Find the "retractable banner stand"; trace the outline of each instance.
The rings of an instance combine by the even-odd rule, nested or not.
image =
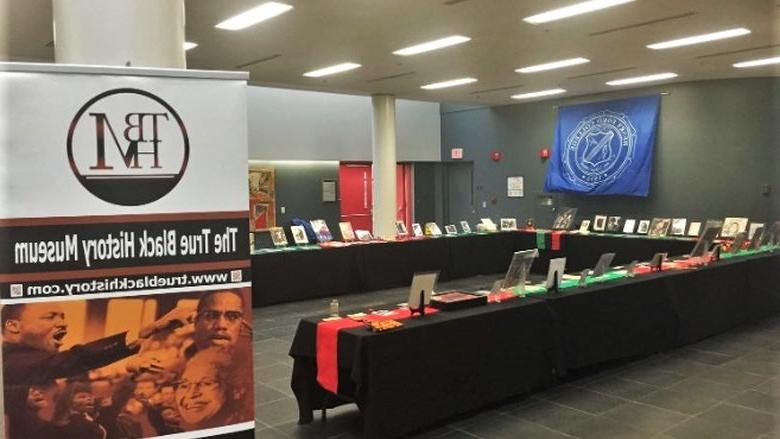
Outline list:
[[[2,375],[6,439],[197,437],[253,438],[252,330],[248,234],[246,75],[241,73],[86,67],[0,63],[0,287],[2,310]]]

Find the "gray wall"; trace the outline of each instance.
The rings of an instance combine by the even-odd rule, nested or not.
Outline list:
[[[474,220],[482,216],[497,218],[502,216],[543,218],[546,210],[537,205],[537,196],[542,195],[546,164],[536,156],[540,148],[551,146],[557,114],[557,106],[665,92],[662,102],[650,196],[646,198],[628,197],[595,197],[555,194],[558,205],[578,207],[582,216],[610,214],[641,218],[663,216],[699,219],[744,216],[763,221],[771,219],[774,202],[775,216],[780,216],[780,206],[778,202],[780,145],[777,134],[780,118],[777,113],[778,101],[772,96],[780,87],[780,79],[761,78],[753,79],[709,81],[666,85],[593,96],[486,108],[442,105],[442,157],[449,160],[451,147],[465,148],[465,160],[474,161],[475,206],[451,205],[451,215]],[[526,197],[519,199],[506,198],[506,176],[525,175]],[[761,194],[761,185],[773,182],[774,190],[770,198]],[[497,163],[490,160],[489,153],[494,150],[503,152],[503,160]]]
[[[308,160],[371,161],[371,148],[372,110],[371,97],[251,86],[248,90],[249,160]],[[440,107],[438,103],[396,100],[397,133],[397,155],[399,161],[440,161]]]
[[[772,187],[771,186],[773,205],[773,220],[780,220],[780,81],[775,81],[772,95],[774,111],[773,112],[774,117],[773,128],[775,158],[773,159],[774,165]]]

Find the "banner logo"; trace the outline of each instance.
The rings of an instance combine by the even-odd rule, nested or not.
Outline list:
[[[581,186],[591,188],[618,179],[632,163],[634,157],[637,132],[631,121],[625,114],[604,110],[587,116],[581,120],[575,129],[569,136],[566,141],[563,163],[566,174],[572,181]]]
[[[126,206],[144,205],[158,200],[170,192],[180,181],[186,169],[189,156],[189,141],[186,127],[177,112],[166,102],[154,94],[138,89],[122,88],[106,91],[91,99],[79,109],[70,125],[67,138],[67,151],[71,169],[80,182],[90,193],[109,203]]]

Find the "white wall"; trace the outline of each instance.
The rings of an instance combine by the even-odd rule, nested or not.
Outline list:
[[[371,97],[251,86],[248,91],[249,159],[254,160],[312,160],[371,161]],[[397,141],[398,161],[439,161],[441,157],[441,133],[439,103],[397,100]]]

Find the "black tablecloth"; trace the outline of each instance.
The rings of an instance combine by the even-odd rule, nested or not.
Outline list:
[[[483,306],[453,313],[442,313],[404,320],[404,329],[376,335],[363,328],[341,331],[338,335],[340,376],[339,394],[357,402],[364,420],[367,437],[398,436],[420,427],[510,396],[520,394],[552,382],[556,364],[551,317],[542,300],[529,298],[512,301],[499,307]],[[295,358],[292,386],[300,405],[303,421],[311,416],[311,410],[344,402],[333,397],[328,404],[328,394],[316,384],[316,320],[301,320],[290,354]]]
[[[613,360],[647,355],[693,342],[739,325],[780,311],[780,253],[773,253],[727,260],[698,270],[657,273],[595,285],[582,289],[570,289],[468,310],[449,312],[405,321],[405,327],[389,333],[373,334],[362,328],[342,331],[339,335],[340,398],[326,398],[326,393],[316,382],[316,319],[300,321],[290,354],[295,359],[292,386],[299,403],[302,421],[311,420],[311,410],[354,400],[360,407],[367,437],[399,436],[459,413],[540,387],[549,385],[557,374]]]
[[[439,271],[441,281],[503,272],[507,270],[514,252],[537,247],[536,232],[517,231],[467,235],[372,244],[360,244],[346,247],[317,250],[260,253],[252,256],[253,306],[258,307],[272,304],[398,287],[410,284],[413,273],[424,271]],[[551,233],[546,233],[545,245],[533,267],[534,272],[546,272],[549,258],[566,256],[568,272],[593,267],[602,253],[617,252],[616,263],[625,263],[635,260],[650,260],[655,252],[667,252],[671,255],[680,255],[690,252],[695,242],[688,240],[639,238],[630,238],[618,236],[561,234],[561,251],[550,250],[552,246]]]

